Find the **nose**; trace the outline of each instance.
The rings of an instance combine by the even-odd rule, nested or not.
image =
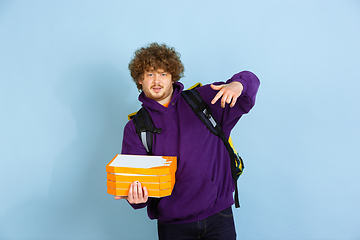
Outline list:
[[[155,74],[154,75],[154,80],[153,81],[157,83],[157,81],[158,83],[160,79],[160,75],[157,73]]]

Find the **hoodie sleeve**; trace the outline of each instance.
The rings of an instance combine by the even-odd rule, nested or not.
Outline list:
[[[251,72],[247,71],[243,71],[234,75],[228,80],[225,82],[216,82],[212,84],[216,85],[227,84],[236,81],[240,82],[243,86],[243,90],[236,103],[234,107],[230,108],[228,103],[225,108],[221,108],[221,97],[215,104],[211,104],[211,100],[214,98],[218,91],[211,88],[210,84],[200,87],[199,91],[205,101],[213,112],[213,115],[222,127],[224,133],[229,137],[231,130],[236,124],[242,115],[247,113],[251,110],[255,103],[256,96],[260,83],[260,82],[256,75]]]
[[[132,120],[130,120],[125,126],[123,136],[122,148],[121,152],[122,154],[141,155],[147,155],[146,149],[145,148],[136,132],[135,126]]]

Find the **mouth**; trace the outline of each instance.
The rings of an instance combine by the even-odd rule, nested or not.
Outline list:
[[[156,93],[160,92],[162,89],[162,87],[160,86],[153,86],[151,89]]]

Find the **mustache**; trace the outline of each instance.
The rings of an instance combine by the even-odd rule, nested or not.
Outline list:
[[[151,88],[157,87],[164,88],[164,86],[160,84],[153,84],[155,85],[151,85]]]

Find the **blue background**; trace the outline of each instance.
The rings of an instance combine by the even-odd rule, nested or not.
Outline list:
[[[139,109],[137,90],[128,73],[127,65],[136,49],[155,41],[173,46],[181,53],[186,72],[182,81],[187,88],[197,82],[207,83],[230,78],[233,74],[242,70],[250,70],[257,74],[262,82],[255,107],[249,115],[243,117],[232,133],[234,142],[245,160],[246,169],[239,182],[242,208],[235,210],[235,218],[239,239],[300,239],[360,239],[360,194],[358,170],[360,166],[360,113],[360,0],[272,1],[195,1],[191,0],[77,1],[13,1],[1,0],[0,8],[0,239],[38,239],[157,239],[156,222],[147,218],[146,210],[132,210],[125,201],[116,201],[106,191],[106,175],[105,166],[121,149],[122,133],[128,114]]]

